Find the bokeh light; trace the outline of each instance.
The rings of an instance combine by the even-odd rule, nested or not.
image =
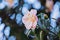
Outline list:
[[[5,4],[4,0],[1,0],[0,5],[0,10],[5,8],[6,5]]]
[[[5,26],[5,24],[3,23],[1,24],[0,25],[0,32],[2,32]]]
[[[0,32],[0,40],[3,40],[3,34],[4,33]]]
[[[15,14],[12,14],[12,16],[10,16],[10,20],[11,18],[12,20],[15,18]]]
[[[50,18],[51,18],[51,26],[55,28],[56,26],[56,20],[53,20],[56,19],[60,16],[59,9],[59,8],[58,4],[55,4],[53,10],[52,10]],[[52,19],[53,17],[54,19]]]
[[[0,25],[2,21],[2,20],[1,16],[0,19]]]
[[[16,16],[16,23],[19,24],[20,23],[22,19],[22,16],[19,12]]]
[[[27,13],[28,9],[25,7],[23,7],[22,10],[23,15]]]
[[[30,9],[31,7],[31,5],[26,3],[24,3],[23,7],[27,7],[25,8]]]
[[[3,36],[3,40],[6,40],[6,38],[7,37]]]
[[[10,28],[11,27],[7,26],[4,31],[5,36],[8,38],[10,34]]]
[[[24,0],[25,3],[32,4],[36,2],[38,0]]]
[[[15,36],[11,36],[7,39],[10,40],[16,40],[16,37]]]
[[[10,7],[15,8],[18,4],[18,0],[5,0],[5,3],[7,7],[12,8]]]
[[[38,2],[33,3],[32,7],[33,5],[33,8],[38,9],[42,8],[41,7],[41,3],[37,1]]]

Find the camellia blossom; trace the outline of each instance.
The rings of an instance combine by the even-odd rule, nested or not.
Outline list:
[[[29,11],[23,16],[22,21],[24,24],[27,30],[28,29],[35,29],[37,24],[38,19],[36,15],[37,14],[37,10],[33,9],[29,12]]]

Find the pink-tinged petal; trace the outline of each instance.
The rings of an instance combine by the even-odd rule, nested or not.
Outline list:
[[[25,24],[26,29],[31,29],[32,26],[32,22]]]
[[[26,19],[25,21],[25,17],[24,18],[23,16],[22,21],[25,25]]]
[[[35,29],[37,24],[38,19],[36,15],[37,11],[33,9],[29,12],[29,11],[23,16],[22,21],[24,24],[27,30],[28,29]]]
[[[29,12],[32,14],[36,15],[37,14],[37,10],[33,9]]]
[[[36,21],[38,21],[38,17],[36,15]]]
[[[27,16],[28,15],[24,15],[22,18],[22,21],[24,24],[28,21]]]
[[[37,22],[36,20],[33,24],[32,29],[35,29],[37,24]]]

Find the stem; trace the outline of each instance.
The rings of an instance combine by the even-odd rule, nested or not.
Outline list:
[[[42,36],[43,31],[40,31],[40,40],[43,40],[43,34]]]
[[[35,40],[39,40],[35,33],[35,30],[33,30],[33,32],[35,36]]]
[[[36,40],[39,40],[37,36],[36,35]]]

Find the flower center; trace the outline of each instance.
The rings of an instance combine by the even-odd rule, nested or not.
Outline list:
[[[27,16],[28,21],[33,22],[35,22],[36,18],[35,15],[29,14],[28,13],[28,18]]]

